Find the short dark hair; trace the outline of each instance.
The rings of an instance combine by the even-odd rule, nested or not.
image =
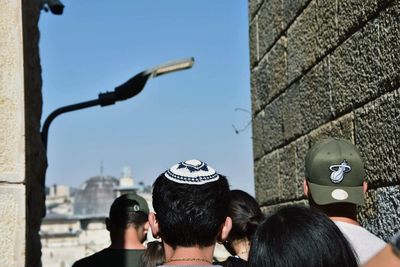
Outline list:
[[[110,209],[109,219],[113,228],[118,229],[125,229],[129,226],[133,225],[136,229],[141,226],[145,224],[148,220],[148,214],[142,211],[134,211],[134,207],[139,205],[139,203],[133,199],[125,198],[121,196],[114,201]]]
[[[335,267],[339,266],[348,267],[358,267],[357,258],[351,246],[334,222],[329,219],[326,215],[319,211],[302,206],[288,206],[281,209],[261,223],[254,236],[249,255],[249,264],[254,267],[259,266],[292,267]]]
[[[249,194],[241,190],[231,190],[229,194],[230,196],[230,201],[228,215],[232,220],[232,228],[226,241],[223,243],[226,249],[233,255],[235,255],[235,252],[231,246],[231,242],[235,240],[239,240],[246,239],[251,242],[251,240],[257,228],[257,227],[264,218],[264,216],[256,200]]]
[[[218,180],[199,185],[177,183],[170,180],[162,173],[156,180],[153,185],[153,205],[163,241],[174,248],[178,246],[189,247],[198,245],[202,247],[209,246],[214,244],[228,215],[229,195],[229,185],[225,176],[220,175]]]

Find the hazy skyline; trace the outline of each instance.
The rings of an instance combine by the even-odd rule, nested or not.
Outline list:
[[[43,83],[43,106],[42,123],[50,112],[59,107],[96,98],[99,92],[110,91],[144,69],[176,59],[195,57],[195,63],[192,69],[163,76],[149,81],[142,93],[131,99],[104,108],[96,107],[64,114],[54,120],[50,128],[48,143],[48,164],[46,185],[63,184],[77,187],[85,180],[100,173],[100,165],[103,161],[104,174],[119,177],[123,166],[129,166],[136,181],[151,184],[159,173],[177,162],[193,158],[205,161],[221,173],[227,175],[233,188],[239,188],[254,194],[253,165],[251,127],[239,134],[235,133],[232,124],[239,128],[244,127],[251,119],[251,114],[234,108],[251,110],[250,93],[247,1],[210,0],[194,1],[120,1],[116,4],[109,1],[65,1],[64,15],[58,16],[42,12],[40,20],[40,47]]]

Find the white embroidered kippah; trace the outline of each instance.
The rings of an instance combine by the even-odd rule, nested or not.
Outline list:
[[[219,174],[212,168],[205,163],[199,160],[194,159],[192,160],[188,160],[177,164],[173,166],[168,170],[164,174],[168,179],[174,182],[183,184],[198,185],[204,184],[215,181],[219,180]]]

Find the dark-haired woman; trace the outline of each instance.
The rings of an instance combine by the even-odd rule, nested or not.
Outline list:
[[[302,206],[289,206],[279,210],[274,214],[265,220],[259,227],[254,236],[249,255],[249,265],[253,267],[261,267],[265,266],[272,267],[358,267],[358,261],[351,246],[339,229],[326,215],[318,211]]]
[[[161,265],[165,262],[165,258],[164,249],[162,243],[163,242],[156,241],[152,241],[147,244],[147,248],[143,254],[141,256],[139,260],[139,267],[155,267],[159,265]]]
[[[259,224],[264,218],[257,202],[251,195],[241,190],[230,190],[230,202],[228,215],[232,220],[232,228],[227,239],[223,244],[228,251],[234,257],[229,257],[225,262],[218,263],[226,267],[235,266],[247,266],[248,255],[250,248],[250,242]]]

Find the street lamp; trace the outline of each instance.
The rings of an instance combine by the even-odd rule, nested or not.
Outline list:
[[[118,101],[122,101],[133,97],[140,93],[149,79],[173,72],[191,68],[194,63],[194,58],[189,58],[187,59],[179,60],[160,65],[143,71],[139,73],[120,86],[116,87],[114,91],[110,92],[100,93],[97,99],[87,101],[62,107],[55,110],[47,117],[43,125],[41,133],[42,140],[45,148],[47,150],[48,131],[51,123],[58,115],[68,112],[86,108],[99,105],[102,107],[115,104]]]

